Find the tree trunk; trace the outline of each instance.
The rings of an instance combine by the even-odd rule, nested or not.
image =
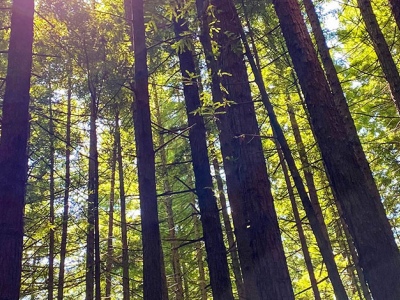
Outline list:
[[[116,112],[114,130],[114,141],[112,151],[111,162],[111,169],[110,192],[109,204],[108,219],[108,229],[107,250],[107,254],[105,274],[106,287],[105,290],[105,299],[111,299],[112,277],[111,273],[112,271],[113,265],[114,245],[113,247],[114,231],[114,214],[115,192],[116,164],[117,164],[117,148],[116,129],[118,121],[118,117]]]
[[[370,286],[374,299],[398,299],[400,295],[400,256],[376,186],[364,154],[354,147],[352,141],[347,132],[346,124],[334,102],[333,96],[320,65],[310,37],[301,14],[300,6],[296,0],[274,0],[275,9],[278,15],[285,40],[301,85],[314,130],[333,189],[342,207],[345,221],[353,238],[360,257],[360,265]]]
[[[12,5],[11,28],[8,57],[6,84],[3,106],[0,148],[0,299],[19,299],[23,237],[23,214],[27,177],[28,160],[27,149],[29,134],[29,95],[32,60],[33,26],[34,0],[14,0]]]
[[[339,299],[347,300],[348,298],[339,274],[332,250],[328,235],[323,220],[319,220],[316,212],[314,206],[320,209],[318,201],[316,198],[314,205],[310,200],[290,149],[281,127],[278,121],[271,102],[270,102],[262,76],[261,71],[257,68],[256,63],[253,57],[244,32],[241,26],[240,28],[240,32],[245,48],[248,59],[254,74],[256,83],[261,93],[261,99],[268,113],[271,125],[274,131],[283,153],[292,176],[307,216],[310,222],[311,227],[316,238],[321,254],[326,265],[329,277],[333,286],[336,297]]]
[[[50,96],[49,103],[49,132],[50,146],[49,181],[50,204],[49,219],[50,228],[49,233],[49,263],[48,268],[49,270],[47,286],[48,296],[48,300],[53,300],[54,296],[54,258],[55,236],[55,213],[54,209],[55,195],[55,185],[54,178],[55,158],[54,135],[53,110],[51,101],[52,101]]]
[[[282,151],[278,142],[276,144],[277,150],[284,176],[293,213],[298,233],[302,251],[304,256],[304,259],[309,276],[311,285],[314,295],[315,300],[321,300],[321,296],[318,288],[318,284],[314,272],[314,268],[312,264],[311,256],[309,251],[300,216],[295,197],[289,174],[284,157]]]
[[[372,42],[379,61],[383,72],[388,83],[390,88],[392,98],[395,104],[397,110],[400,115],[400,75],[398,71],[395,63],[392,56],[388,45],[380,28],[375,15],[372,8],[371,0],[357,0],[358,5],[367,30]]]
[[[241,25],[237,23],[237,14],[234,4],[229,0],[217,0],[211,1],[219,27],[218,42],[220,46],[220,54],[216,62],[214,57],[209,39],[208,16],[208,5],[204,5],[204,1],[198,0],[197,5],[199,14],[202,18],[202,30],[201,39],[212,76],[212,90],[214,101],[222,105],[217,115],[220,132],[221,151],[223,155],[227,186],[234,224],[244,283],[247,297],[254,300],[265,299],[294,299],[291,283],[282,244],[275,210],[268,177],[253,103],[246,68],[242,54],[235,50],[241,46],[237,39],[240,35],[239,29]],[[224,105],[224,98],[236,103],[231,105]],[[227,90],[227,94],[222,94],[220,83]],[[228,74],[220,78],[218,74]]]
[[[71,79],[72,75],[71,72],[68,77],[67,105],[67,113],[66,134],[65,145],[66,143],[65,156],[65,169],[64,192],[63,206],[62,231],[60,251],[60,260],[58,284],[58,288],[57,299],[62,300],[64,293],[65,260],[67,249],[68,222],[69,214],[69,196],[71,179],[70,178],[70,166],[71,144],[71,100],[72,86]]]
[[[89,169],[88,194],[88,225],[87,242],[86,265],[86,300],[97,299],[95,300],[100,300],[100,257],[99,249],[98,198],[98,181],[99,177],[98,172],[98,162],[97,139],[97,128],[96,124],[97,118],[97,96],[95,88],[88,77],[88,83],[91,97],[90,116]]]
[[[221,208],[224,224],[229,247],[229,252],[231,256],[232,264],[232,269],[234,274],[236,287],[237,287],[238,295],[239,300],[247,299],[245,293],[243,285],[243,281],[237,249],[236,243],[234,237],[234,230],[233,230],[227,208],[227,200],[225,196],[223,181],[221,175],[220,170],[219,163],[213,152],[213,166],[215,174],[215,178],[217,185],[219,195],[219,199],[221,204]]]
[[[390,5],[398,28],[400,31],[400,3],[396,0],[389,0]]]
[[[126,219],[126,204],[125,187],[123,167],[123,163],[122,150],[120,130],[119,121],[119,115],[117,111],[115,122],[115,134],[117,150],[118,171],[119,177],[120,208],[121,210],[121,228],[122,250],[122,257],[123,279],[123,300],[130,300],[129,283],[130,279],[129,274],[129,258],[127,222]]]
[[[308,159],[307,154],[300,131],[294,111],[291,105],[288,103],[288,111],[293,134],[294,135],[302,167],[305,180],[307,185],[309,197],[322,230],[325,237],[329,242],[329,236],[326,225],[324,219],[321,207],[319,201],[315,185],[314,176],[311,170],[312,167]],[[332,252],[332,247],[330,243],[329,243],[329,247]]]
[[[138,175],[140,200],[142,232],[143,254],[143,263],[144,299],[149,300],[162,300],[163,294],[162,282],[161,247],[161,241],[159,227],[157,201],[155,171],[155,161],[152,136],[148,84],[147,54],[145,34],[144,14],[143,7],[143,0],[132,0],[133,16],[133,40],[135,59],[135,97],[133,113],[135,132]]]
[[[203,233],[207,256],[208,267],[210,275],[210,283],[214,300],[233,300],[233,297],[225,246],[223,239],[222,230],[216,198],[213,191],[213,185],[208,154],[206,136],[206,130],[203,118],[200,114],[192,113],[201,107],[197,78],[194,77],[189,79],[190,83],[184,82],[184,92],[188,124],[190,128],[189,137],[194,175],[195,175],[195,186],[200,210]],[[184,47],[183,50],[178,52],[181,73],[183,78],[187,78],[189,74],[197,74],[193,54],[188,47]],[[182,35],[189,30],[187,24],[183,18],[178,18],[174,23],[175,36],[179,42],[182,38]]]
[[[207,295],[206,284],[205,270],[204,263],[204,252],[202,248],[202,242],[200,241],[195,244],[196,246],[196,258],[198,266],[199,272],[199,286],[200,290],[201,300],[206,300],[208,299]],[[201,228],[200,223],[197,216],[197,212],[195,208],[196,206],[196,202],[194,196],[192,201],[193,213],[193,219],[194,229],[195,239],[197,238],[201,238],[202,236]]]

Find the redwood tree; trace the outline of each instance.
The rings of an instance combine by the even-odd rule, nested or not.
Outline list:
[[[372,42],[380,64],[383,72],[388,83],[390,88],[392,98],[395,104],[397,110],[400,115],[400,75],[395,62],[392,56],[388,45],[382,32],[380,28],[376,17],[373,11],[371,0],[357,0],[358,5],[363,19],[365,24],[366,29],[370,37]],[[399,4],[393,6],[395,9]]]
[[[231,284],[225,247],[223,239],[222,230],[216,199],[213,190],[213,183],[211,174],[207,148],[206,131],[204,120],[202,115],[192,113],[201,107],[198,85],[197,79],[191,76],[190,83],[184,83],[184,92],[188,122],[190,127],[189,136],[189,141],[191,150],[193,169],[195,177],[195,184],[201,218],[204,239],[207,255],[208,266],[210,275],[210,283],[214,300],[226,300],[233,299]],[[189,48],[186,46],[178,53],[181,73],[184,78],[191,74],[196,74],[195,62],[193,54]],[[181,42],[182,36],[189,30],[187,24],[183,18],[178,17],[174,22],[175,37]]]
[[[274,0],[275,9],[277,13],[285,40],[301,85],[314,130],[333,189],[343,210],[343,215],[358,251],[361,264],[373,295],[374,299],[398,299],[400,295],[400,255],[382,204],[381,199],[364,154],[348,135],[346,124],[337,107],[314,48],[302,16],[298,0]]]
[[[398,27],[399,30],[400,28],[400,5],[399,1],[395,0],[389,0],[389,3],[391,7],[394,17]]]
[[[155,170],[155,154],[153,146],[149,100],[148,80],[147,55],[145,31],[143,0],[131,0],[131,6],[132,10],[127,9],[127,13],[132,12],[133,16],[132,28],[135,63],[135,95],[133,111],[133,116],[135,131],[137,162],[140,200],[143,252],[143,269],[144,299],[149,300],[161,300],[163,294],[161,254],[162,255],[158,216]]]
[[[249,299],[294,299],[292,288],[284,254],[269,181],[249,84],[249,80],[243,55],[240,50],[240,30],[238,30],[236,11],[233,1],[227,0],[215,0],[210,2],[213,11],[210,15],[207,1],[197,0],[197,6],[198,12],[202,19],[202,30],[201,39],[212,76],[212,90],[214,101],[221,106],[217,121],[220,131],[220,141],[226,177],[227,189],[231,206],[246,295]],[[209,22],[213,22],[218,29],[216,39],[220,47],[218,59],[214,58],[209,35]],[[214,14],[217,22],[208,18]],[[231,106],[226,104],[225,99],[232,102]],[[222,94],[221,85],[226,92]]]
[[[27,146],[29,134],[29,108],[30,94],[29,96],[32,61],[34,0],[14,0],[12,6],[11,29],[8,58],[6,85],[3,103],[3,108],[0,147],[0,299],[19,299],[23,237],[23,215],[28,163]]]

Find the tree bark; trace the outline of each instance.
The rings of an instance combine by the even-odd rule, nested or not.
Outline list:
[[[400,31],[400,3],[396,0],[389,0],[389,3],[391,7],[394,17],[395,20],[398,28]]]
[[[72,70],[68,77],[67,105],[67,120],[66,124],[65,155],[65,169],[64,192],[63,207],[62,228],[62,232],[60,250],[60,260],[58,284],[58,288],[57,299],[62,300],[64,293],[65,262],[67,247],[68,224],[69,212],[69,196],[71,180],[70,175],[70,167],[71,145],[71,103],[72,85],[71,80],[72,74]]]
[[[89,167],[88,194],[88,225],[87,242],[86,265],[86,300],[97,299],[95,300],[100,300],[100,264],[99,241],[99,231],[98,200],[98,182],[99,178],[98,171],[97,129],[97,124],[96,126],[98,108],[97,105],[97,96],[96,89],[93,85],[90,78],[88,78],[88,84],[91,98],[90,113]]]
[[[380,28],[375,15],[371,4],[371,0],[357,0],[358,5],[367,30],[372,42],[379,61],[383,72],[388,83],[390,88],[392,98],[395,104],[397,110],[400,115],[400,75],[390,51],[389,47]]]
[[[23,215],[27,176],[28,161],[27,148],[29,133],[29,104],[30,98],[29,93],[32,62],[33,24],[34,0],[14,0],[12,5],[11,28],[9,47],[5,94],[4,93],[0,148],[0,299],[19,299],[23,237]]]
[[[198,86],[196,77],[189,74],[197,74],[193,54],[189,48],[185,46],[182,51],[178,52],[181,73],[183,78],[192,77],[185,80],[184,85],[184,92],[189,131],[189,141],[191,150],[192,162],[195,179],[195,185],[200,211],[203,234],[206,249],[208,266],[213,299],[218,300],[226,300],[233,299],[232,290],[225,247],[223,239],[222,230],[216,198],[213,191],[213,185],[208,155],[205,124],[201,115],[192,113],[200,108],[201,105]],[[183,18],[178,18],[174,23],[175,38],[180,42],[183,34],[189,30],[187,24]]]
[[[135,132],[138,175],[140,200],[142,232],[143,254],[143,269],[144,299],[149,300],[162,300],[163,294],[162,282],[161,247],[161,241],[159,227],[157,201],[155,171],[155,161],[152,136],[148,84],[147,54],[145,32],[143,0],[132,0],[133,22],[133,40],[135,60],[135,97],[133,113]]]
[[[363,152],[353,145],[352,140],[347,131],[346,124],[334,102],[334,99],[319,62],[310,37],[301,14],[300,6],[296,0],[274,0],[275,9],[277,13],[285,40],[301,85],[314,130],[333,189],[342,207],[344,218],[354,241],[360,257],[360,265],[370,286],[374,299],[398,299],[400,295],[400,256],[376,186],[373,179],[368,163]]]
[[[197,5],[199,14],[202,18],[202,33],[200,38],[206,53],[206,57],[212,76],[212,90],[214,101],[222,105],[217,114],[220,133],[221,150],[223,155],[227,186],[234,224],[246,295],[250,299],[256,300],[263,299],[294,299],[292,288],[284,254],[275,210],[268,177],[253,103],[245,64],[241,53],[237,49],[241,46],[237,39],[240,35],[237,22],[237,13],[233,2],[228,0],[215,0],[210,2],[214,9],[213,13],[218,21],[219,33],[217,37],[220,48],[220,53],[217,62],[213,56],[208,27],[208,5],[204,1],[198,0]],[[224,105],[224,97],[236,104]],[[227,91],[226,95],[221,92],[220,83]],[[221,79],[218,74],[225,74]]]
[[[316,238],[321,254],[326,265],[329,277],[333,286],[336,297],[339,299],[347,300],[348,298],[339,274],[332,250],[328,235],[323,220],[318,219],[318,217],[315,207],[320,209],[319,204],[317,199],[314,199],[316,203],[312,203],[307,193],[303,182],[288,144],[281,127],[278,121],[271,102],[270,102],[262,76],[261,71],[257,68],[256,63],[249,47],[246,36],[241,26],[240,31],[248,59],[254,74],[256,83],[260,91],[262,101],[267,111],[270,121],[271,126],[274,131],[283,153],[292,176],[307,216],[310,222],[311,227]],[[323,214],[320,212],[321,218]]]

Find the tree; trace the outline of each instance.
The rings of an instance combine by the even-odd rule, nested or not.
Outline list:
[[[209,8],[204,1],[197,1],[197,8],[202,20],[202,32],[200,38],[206,53],[206,57],[212,77],[212,92],[215,103],[220,107],[217,123],[219,127],[221,149],[224,160],[224,165],[227,186],[234,224],[245,289],[246,296],[252,299],[290,299],[294,298],[282,245],[268,177],[254,107],[252,100],[248,77],[243,55],[238,50],[241,46],[237,39],[240,35],[237,13],[233,2],[228,0],[211,1],[213,15],[218,26],[216,40],[220,47],[217,59],[213,57],[212,45],[209,36]],[[221,92],[221,84],[226,93]]]
[[[392,232],[383,207],[367,161],[363,152],[359,153],[359,147],[354,147],[347,133],[346,125],[336,106],[318,59],[300,11],[300,6],[296,0],[273,1],[279,19],[284,37],[303,91],[313,127],[332,186],[337,198],[343,209],[344,218],[358,250],[360,261],[374,298],[379,299],[395,299],[399,297],[398,285],[400,257]],[[334,128],[329,124],[335,124]]]
[[[122,152],[121,137],[119,122],[119,112],[116,112],[115,121],[115,136],[117,151],[118,172],[119,176],[119,192],[120,196],[121,218],[121,230],[122,248],[122,252],[123,284],[123,300],[130,300],[129,267],[129,260],[128,237],[128,232],[126,216],[126,198],[125,187],[124,172]]]
[[[213,186],[207,149],[206,132],[205,124],[203,118],[194,112],[200,109],[201,104],[196,75],[197,74],[193,55],[189,47],[183,46],[178,53],[181,73],[184,80],[184,92],[189,130],[189,139],[191,151],[196,190],[200,210],[204,239],[207,255],[208,266],[210,274],[210,282],[214,299],[226,300],[233,299],[225,246],[223,241],[222,230],[216,199],[213,190]],[[188,30],[187,24],[182,17],[178,17],[174,22],[174,30],[178,43],[184,43],[183,36]]]
[[[147,54],[145,32],[143,0],[132,0],[131,5],[131,10],[127,10],[133,12],[132,30],[135,61],[135,95],[133,111],[133,116],[135,131],[136,148],[139,186],[142,232],[143,254],[143,282],[144,286],[143,291],[145,300],[161,300],[163,293],[162,283],[161,250],[161,245],[158,216],[155,171],[155,162],[152,136],[148,84]]]
[[[399,29],[400,29],[400,4],[395,0],[389,0],[390,5],[396,22]]]
[[[337,266],[334,259],[330,242],[322,216],[321,210],[317,199],[310,200],[304,184],[282,129],[277,119],[274,109],[267,93],[260,69],[258,68],[255,60],[252,55],[245,33],[241,28],[241,35],[249,62],[253,71],[257,85],[260,91],[262,101],[267,111],[274,134],[278,142],[292,176],[307,216],[310,222],[311,227],[315,235],[321,253],[327,268],[329,277],[331,281],[337,298],[347,300],[348,298],[345,289],[341,280]]]
[[[114,240],[114,216],[115,194],[116,168],[117,162],[117,147],[119,146],[117,142],[117,127],[119,122],[117,112],[116,114],[114,128],[114,138],[111,159],[110,158],[111,170],[110,189],[109,204],[108,219],[109,217],[108,224],[107,253],[105,274],[106,278],[105,299],[111,299],[112,278],[112,274],[114,247],[113,238]]]
[[[397,110],[400,115],[400,75],[392,56],[389,47],[381,30],[375,15],[373,11],[372,5],[370,0],[357,0],[358,5],[368,33],[370,37],[372,42],[383,72],[388,83],[390,88],[392,98],[395,104]]]
[[[71,78],[72,74],[69,74],[68,78],[67,99],[67,115],[66,126],[65,149],[65,167],[64,190],[63,208],[62,225],[61,245],[60,250],[60,260],[58,280],[57,295],[57,300],[62,300],[64,292],[65,264],[67,249],[68,226],[69,214],[69,197],[71,181],[71,169],[70,165],[71,161],[71,125],[72,103],[71,105],[72,97],[72,87]],[[72,70],[69,71],[72,73]]]
[[[0,144],[0,242],[0,299],[18,299],[20,288],[23,233],[23,215],[27,176],[28,159],[27,148],[29,133],[29,97],[32,60],[33,26],[34,0],[14,0],[12,6],[11,29],[8,57],[7,75],[2,114],[2,128]]]

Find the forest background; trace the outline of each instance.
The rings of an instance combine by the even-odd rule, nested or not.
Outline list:
[[[257,283],[258,298],[251,297],[247,279],[245,257],[236,247],[236,238],[240,239],[240,228],[232,217],[239,219],[243,208],[232,203],[233,193],[229,191],[229,165],[238,157],[221,153],[227,142],[223,135],[230,130],[232,140],[244,147],[255,139],[260,142],[266,163],[265,177],[268,173],[276,214],[285,257],[278,258],[287,269],[293,293],[289,299],[371,299],[371,292],[375,299],[398,299],[395,290],[391,297],[374,294],[373,283],[364,277],[365,268],[359,264],[360,249],[356,249],[349,217],[345,218],[329,170],[330,163],[320,151],[335,145],[323,145],[315,130],[311,105],[307,103],[306,77],[300,74],[271,2],[244,0],[205,1],[204,16],[199,9],[201,1],[144,1],[145,58],[140,38],[140,1],[78,0],[36,0],[35,7],[29,114],[28,172],[24,212],[24,232],[20,292],[21,299],[183,299],[263,299],[263,288]],[[373,15],[385,39],[377,42],[361,7],[371,2],[363,0],[321,0],[314,3],[337,74],[390,224],[395,242],[399,243],[400,218],[399,193],[399,135],[400,85],[397,90],[386,70],[385,62],[392,60],[398,77],[400,44],[395,1],[372,0]],[[0,7],[0,75],[2,95],[6,86],[11,15],[30,0],[9,1],[2,0]],[[225,115],[241,104],[235,99],[248,85],[258,130],[241,132],[235,124],[247,123],[248,111]],[[212,260],[213,256],[227,260],[231,296],[217,295]],[[238,78],[239,92],[231,81],[243,73],[223,70],[225,44],[235,43],[229,50],[244,62],[248,76]],[[212,217],[213,208],[200,200],[198,167],[208,165],[212,180],[208,185],[209,199],[217,200],[218,213]],[[310,15],[310,0],[301,3],[302,14],[326,73],[328,69],[315,31],[316,21]],[[247,150],[250,158],[238,168],[238,182],[247,181],[239,175],[254,174],[251,190],[264,181],[255,181],[260,150]],[[151,272],[159,275],[162,298],[145,297]],[[201,125],[206,131],[207,159],[198,161],[202,149],[191,134]],[[144,115],[138,96],[148,93],[151,131],[142,128]],[[138,151],[154,153],[154,163],[138,169]],[[298,183],[304,182],[317,225],[314,225]],[[196,86],[200,104],[188,102],[188,87]],[[236,7],[230,24],[222,20],[224,7]],[[278,122],[294,160],[292,166],[276,126]],[[140,63],[147,62],[148,84],[137,85],[145,76],[139,74]],[[142,269],[150,257],[159,257],[159,269]],[[244,215],[243,224],[248,229],[256,226],[252,218]],[[143,208],[152,222],[157,219],[157,226],[143,224]],[[154,186],[148,181],[153,170],[156,181],[153,191],[143,191]],[[193,70],[185,69],[182,62],[193,60]],[[143,251],[144,235],[150,239],[151,246]],[[387,45],[390,54],[378,50],[381,42]],[[139,131],[148,138],[143,145]],[[150,204],[144,194],[157,200]],[[328,249],[326,256],[322,255],[324,244]],[[327,244],[318,239],[318,230]],[[211,37],[208,48],[204,36]],[[216,102],[217,90],[223,97]],[[214,232],[214,243],[207,232]],[[349,167],[343,159],[343,170]],[[310,81],[311,88],[319,88]]]

